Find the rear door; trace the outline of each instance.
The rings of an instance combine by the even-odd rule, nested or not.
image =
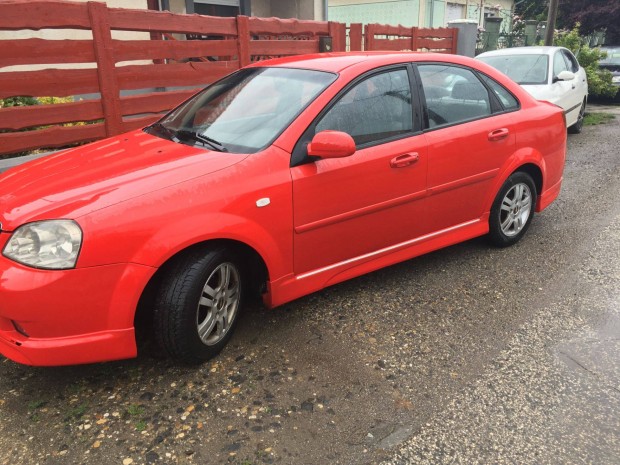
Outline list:
[[[497,82],[477,74],[467,67],[431,63],[417,65],[425,98],[426,110],[428,115],[424,132],[428,146],[428,227],[431,232],[462,226],[479,219],[491,207],[485,203],[489,191],[499,173],[500,168],[514,151],[516,138],[511,112],[519,107],[517,100]],[[506,103],[501,103],[500,94]]]

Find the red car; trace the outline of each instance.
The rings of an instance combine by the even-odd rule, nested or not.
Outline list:
[[[266,306],[274,307],[330,285],[485,233],[499,247],[514,244],[526,233],[535,211],[542,211],[559,195],[565,158],[566,130],[562,109],[534,99],[513,82],[484,63],[453,55],[406,53],[357,53],[301,56],[256,63],[214,83],[147,128],[45,157],[13,169],[0,177],[0,352],[12,360],[31,365],[67,365],[136,357],[135,323],[139,316],[152,322],[153,335],[169,355],[184,362],[201,362],[219,353],[232,335],[244,297],[261,294]]]

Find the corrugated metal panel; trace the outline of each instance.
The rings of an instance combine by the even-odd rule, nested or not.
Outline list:
[[[328,11],[329,19],[333,21],[349,23],[364,23],[362,24],[374,23],[394,25],[401,25],[411,27],[418,25],[419,4],[418,0],[402,0],[398,1],[387,1],[364,4],[333,6],[329,6]]]

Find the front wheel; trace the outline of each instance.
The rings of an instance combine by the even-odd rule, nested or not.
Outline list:
[[[228,342],[236,325],[242,299],[243,285],[241,269],[237,258],[225,249],[214,249],[189,253],[179,257],[171,263],[162,281],[155,302],[154,325],[155,335],[160,345],[172,358],[188,363],[200,363],[211,358],[220,352]]]
[[[489,236],[492,243],[500,247],[505,247],[515,244],[524,236],[532,220],[537,197],[536,187],[530,175],[524,172],[516,172],[509,177],[500,190],[492,206],[489,221]]]

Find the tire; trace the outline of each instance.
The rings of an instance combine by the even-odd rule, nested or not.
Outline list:
[[[533,218],[537,197],[536,187],[531,176],[524,172],[515,172],[504,183],[492,205],[489,222],[489,238],[494,245],[501,247],[511,246],[520,240],[525,234]]]
[[[163,278],[155,299],[154,324],[155,336],[159,344],[170,357],[184,363],[199,364],[217,355],[227,344],[236,326],[243,296],[244,284],[238,258],[223,248],[188,253],[180,256],[170,264]]]
[[[584,100],[580,108],[577,122],[568,128],[568,133],[573,134],[578,134],[582,132],[584,121],[586,106],[586,101]]]

